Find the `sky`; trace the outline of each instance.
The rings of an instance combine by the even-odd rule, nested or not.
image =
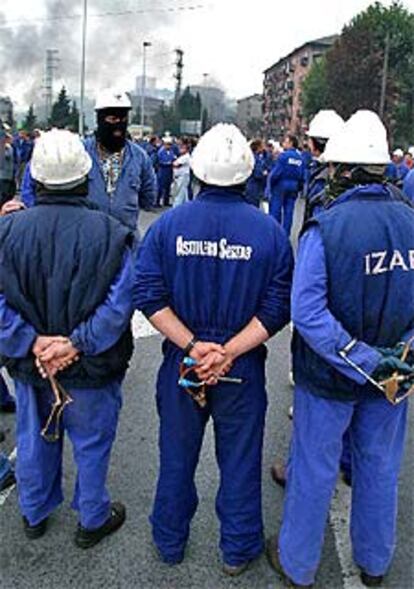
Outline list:
[[[148,76],[157,76],[158,86],[173,88],[174,58],[173,49],[179,47],[184,50],[184,84],[201,83],[204,74],[208,74],[210,81],[218,81],[232,98],[240,98],[262,90],[263,70],[306,41],[340,32],[343,26],[356,14],[371,4],[370,0],[297,0],[295,2],[272,0],[147,0],[89,0],[87,71],[86,93],[93,95],[100,89],[112,85],[129,90],[134,87],[135,77],[142,72],[142,41],[148,41],[152,44],[148,51]],[[58,49],[60,59],[55,86],[57,90],[63,82],[74,96],[78,93],[80,64],[81,18],[59,20],[61,16],[72,16],[81,14],[81,0],[0,0],[0,94],[9,94],[21,110],[30,102],[41,100],[46,48]],[[414,0],[405,0],[404,5],[414,11]],[[107,13],[128,12],[122,15]]]

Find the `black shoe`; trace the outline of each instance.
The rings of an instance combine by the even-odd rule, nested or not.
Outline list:
[[[16,405],[14,401],[11,401],[4,404],[0,405],[0,413],[12,414],[16,413]]]
[[[46,533],[48,524],[48,519],[47,517],[37,524],[33,526],[30,525],[26,517],[23,517],[23,521],[24,529],[25,534],[28,539],[33,540],[39,539],[41,537]]]
[[[247,561],[239,565],[229,565],[225,563],[223,563],[223,571],[226,575],[231,577],[235,577],[239,576],[245,572],[248,567],[251,561]]]
[[[363,571],[361,571],[360,577],[361,581],[365,586],[370,587],[378,587],[382,585],[384,577],[383,575],[377,576],[372,576],[368,574]]]
[[[269,538],[266,542],[266,553],[268,561],[270,565],[276,572],[282,580],[286,587],[293,588],[304,588],[309,589],[313,587],[313,585],[300,585],[296,584],[288,577],[284,571],[279,559],[278,546],[278,538],[275,536]]]
[[[79,525],[74,539],[76,546],[83,549],[87,549],[92,547],[99,543],[104,538],[117,531],[123,524],[126,518],[126,510],[124,504],[117,502],[111,503],[111,514],[108,520],[100,527],[94,530],[89,530]]]
[[[10,487],[16,484],[16,482],[15,475],[13,471],[10,471],[4,478],[0,480],[0,492],[1,492]]]
[[[271,469],[271,476],[274,482],[280,486],[280,487],[285,488],[286,484],[286,469],[284,464],[278,460],[276,460],[272,466]]]

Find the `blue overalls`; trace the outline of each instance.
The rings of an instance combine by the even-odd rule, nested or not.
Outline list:
[[[408,258],[409,250],[414,248],[414,211],[401,201],[397,204],[384,186],[372,185],[347,191],[306,230],[300,242],[292,296],[292,317],[298,334],[293,346],[295,383],[294,423],[287,474],[287,482],[282,525],[279,537],[280,560],[286,574],[298,585],[312,584],[318,567],[329,509],[338,474],[344,433],[349,429],[352,459],[352,493],[351,535],[354,561],[367,573],[374,576],[384,575],[390,565],[395,547],[398,475],[403,451],[408,403],[393,406],[338,354],[355,338],[357,338],[347,357],[370,375],[376,367],[380,356],[373,346],[407,341],[414,332],[413,309],[414,270]],[[378,259],[378,251],[387,252],[383,259]],[[393,258],[397,249],[403,258]]]
[[[254,153],[255,163],[253,171],[246,184],[245,197],[247,202],[259,208],[261,199],[264,195],[266,184],[266,180],[268,169],[265,154],[264,152]]]
[[[293,219],[295,203],[304,180],[304,166],[302,157],[299,151],[295,149],[290,149],[280,154],[268,178],[266,192],[270,199],[270,204],[269,213],[282,225],[285,230],[287,235],[290,236]]]
[[[50,387],[37,387],[15,379],[17,408],[16,425],[17,456],[16,475],[18,483],[20,511],[33,527],[53,512],[63,500],[62,477],[63,431],[66,431],[72,443],[77,470],[77,477],[72,507],[79,512],[80,525],[88,529],[97,529],[110,517],[110,500],[106,485],[111,449],[115,437],[119,412],[122,404],[121,381],[113,381],[100,388],[71,388],[66,390],[74,401],[63,411],[61,440],[53,443],[45,441],[40,433],[50,412],[53,398]],[[131,257],[125,254],[123,266],[114,280],[105,300],[88,320],[76,328],[71,337],[78,350],[87,355],[94,356],[111,347],[125,330],[131,318],[132,294]],[[0,353],[12,358],[23,358],[29,354],[36,337],[35,329],[7,304],[4,296],[0,294]]]
[[[232,189],[203,189],[195,201],[183,205],[165,214],[151,227],[142,243],[137,262],[137,278],[134,297],[135,305],[149,317],[168,305],[200,340],[224,343],[237,333],[256,315],[271,336],[289,322],[290,282],[293,262],[291,248],[283,231],[271,218],[244,202],[243,194]],[[178,384],[180,362],[184,353],[169,341],[163,344],[164,359],[159,372],[157,384],[157,405],[160,421],[160,471],[151,519],[154,541],[164,561],[173,564],[181,561],[198,501],[194,478],[206,424],[211,416],[214,423],[216,454],[221,480],[216,503],[217,514],[221,524],[221,548],[225,563],[236,566],[256,557],[263,551],[263,528],[261,508],[261,460],[266,403],[265,376],[264,372],[266,352],[262,345],[236,360],[230,374],[244,379],[241,385],[222,383],[208,389],[208,406],[202,410]]]
[[[403,185],[403,192],[407,198],[413,202],[414,204],[414,169],[412,169],[405,177]]]
[[[167,206],[169,203],[171,187],[173,179],[173,163],[177,157],[177,156],[173,148],[161,147],[158,152],[157,160],[158,164],[157,180],[158,182],[158,191],[157,204]]]
[[[156,183],[155,174],[150,160],[145,151],[131,141],[127,141],[125,146],[121,173],[118,179],[115,190],[111,197],[107,193],[103,174],[101,169],[95,136],[85,140],[85,147],[92,159],[93,164],[89,175],[88,198],[102,211],[117,219],[133,231],[137,232],[139,212],[141,208],[149,208],[154,204]],[[27,164],[22,187],[22,200],[27,207],[32,207],[36,202],[36,184],[30,173],[30,164]]]

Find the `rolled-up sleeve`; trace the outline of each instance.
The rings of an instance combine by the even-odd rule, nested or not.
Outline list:
[[[129,251],[124,255],[122,266],[111,285],[105,300],[86,321],[78,325],[72,333],[70,337],[72,344],[83,354],[93,356],[98,355],[114,346],[129,326],[133,310],[132,303],[133,273],[132,257]]]
[[[256,316],[271,336],[278,332],[286,326],[290,320],[290,303],[292,280],[293,268],[294,262],[292,249],[289,240],[282,229],[278,227],[278,232],[276,249],[271,278],[261,302]]]
[[[328,308],[328,281],[324,248],[319,228],[315,226],[310,228],[301,238],[294,276],[292,294],[292,320],[297,330],[309,346],[321,357],[339,372],[359,384],[365,384],[367,379],[354,369],[340,356],[340,352],[353,341],[352,335],[348,333]],[[347,355],[348,359],[368,374],[372,373],[378,364],[380,357],[379,353],[371,347],[361,341],[356,341]]]
[[[169,296],[167,287],[163,274],[162,253],[163,249],[162,240],[161,219],[150,228],[138,250],[136,258],[133,298],[134,308],[140,310],[148,318],[157,312],[169,306]]]

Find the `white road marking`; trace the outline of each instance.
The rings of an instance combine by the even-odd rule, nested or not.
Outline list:
[[[15,489],[16,485],[11,485],[13,486],[9,487],[0,493],[0,507],[3,506],[13,491]],[[17,450],[15,447],[14,449],[9,456],[9,460],[13,463],[15,462],[17,454]]]
[[[135,339],[141,338],[148,337],[158,334],[158,333],[153,327],[143,314],[139,312],[135,312],[132,319],[132,327],[133,335]]]
[[[359,571],[353,562],[351,545],[349,531],[350,509],[351,503],[351,489],[342,482],[338,482],[337,488],[331,505],[330,514],[330,521],[334,534],[337,552],[340,562],[342,572],[344,589],[364,589],[364,586],[360,580]]]

